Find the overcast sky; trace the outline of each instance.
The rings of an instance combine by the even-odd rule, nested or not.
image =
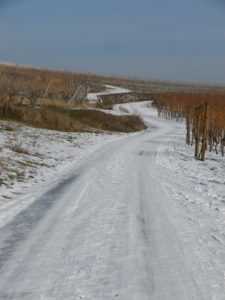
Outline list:
[[[5,61],[78,71],[87,71],[99,73],[141,77],[143,78],[216,83],[225,84],[225,0],[107,0],[0,0],[0,61]]]

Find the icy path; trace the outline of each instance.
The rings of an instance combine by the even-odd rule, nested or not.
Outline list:
[[[212,208],[212,214],[206,205],[198,209],[196,197],[200,198],[200,191],[192,188],[197,185],[179,171],[171,171],[169,163],[171,155],[175,159],[174,153],[166,151],[167,147],[171,140],[176,141],[182,139],[183,125],[159,119],[155,115],[154,110],[147,108],[145,103],[125,105],[127,109],[134,111],[142,115],[145,121],[151,124],[151,129],[134,136],[128,136],[121,140],[105,145],[65,179],[38,199],[0,230],[0,299],[41,299],[68,300],[72,299],[103,300],[117,299],[130,300],[160,299],[158,300],[224,299],[225,292],[224,279],[224,223],[217,218],[221,215]],[[191,197],[194,203],[182,200],[179,195],[181,190],[185,197]],[[205,198],[207,204],[210,198]]]
[[[133,91],[123,88],[109,85],[105,85],[106,89],[106,91],[97,93],[88,93],[87,98],[88,99],[90,103],[95,103],[99,100],[102,95],[118,94],[122,93],[120,94],[129,93]]]

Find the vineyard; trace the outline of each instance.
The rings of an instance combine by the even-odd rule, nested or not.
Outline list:
[[[68,72],[45,70],[47,69],[39,69],[0,65],[0,94],[1,104],[4,106],[14,103],[19,104],[44,105],[49,104],[48,100],[55,101],[55,104],[60,101],[69,104],[74,103],[81,103],[85,101],[85,98],[88,92],[93,91],[101,91],[102,89],[101,85],[94,82],[94,75],[88,77],[86,74],[75,74]]]
[[[185,93],[189,92],[194,93],[206,93],[211,92],[218,93],[225,93],[225,86],[196,85],[185,83],[178,83],[156,80],[145,80],[134,78],[129,78],[112,76],[100,75],[89,73],[75,73],[67,71],[52,70],[37,68],[26,67],[17,65],[0,64],[0,105],[6,106],[6,104],[16,103],[17,104],[26,104],[47,106],[51,105],[55,106],[72,105],[80,104],[86,102],[86,97],[88,93],[94,92],[94,93],[103,91],[105,85],[112,85],[128,89],[134,92],[143,93],[172,93],[176,92]]]
[[[63,71],[57,71],[42,69],[28,68],[17,66],[0,65],[0,119],[3,120],[18,122],[30,126],[46,129],[52,129],[61,131],[82,132],[90,132],[94,131],[99,132],[104,131],[129,132],[141,130],[146,128],[141,119],[136,116],[119,116],[109,115],[103,112],[92,110],[94,104],[90,105],[87,98],[88,93],[102,92],[105,88],[101,77],[93,74],[79,74]]]
[[[76,107],[81,104],[85,104],[88,102],[87,97],[87,93],[97,93],[105,90],[105,85],[110,84],[120,87],[127,88],[131,90],[140,92],[145,91],[147,86],[149,86],[149,82],[125,78],[104,76],[87,73],[76,73],[65,71],[61,71],[24,67],[24,66],[0,64],[0,116],[4,115],[10,105],[50,106],[63,108]]]
[[[180,93],[160,93],[155,95],[155,99],[154,104],[158,110],[158,115],[161,117],[178,121],[182,121],[185,120],[186,124],[186,142],[187,144],[195,147],[195,157],[203,161],[205,160],[205,151],[214,151],[218,154],[219,153],[224,157],[225,135],[225,94],[223,93]]]
[[[69,108],[77,108],[80,104],[84,108],[88,103],[87,97],[88,93],[102,92],[107,84],[129,89],[134,92],[124,96],[122,95],[106,96],[102,97],[103,107],[110,107],[116,103],[130,102],[150,99],[154,94],[155,106],[157,107],[159,116],[179,120],[186,119],[186,141],[188,145],[195,145],[195,157],[204,161],[206,150],[213,151],[220,153],[224,156],[225,136],[225,88],[222,86],[198,85],[183,83],[177,83],[155,80],[146,80],[108,76],[85,73],[75,73],[66,71],[62,71],[24,67],[24,66],[0,64],[0,119],[6,119],[15,110],[28,110],[23,106],[42,107]]]

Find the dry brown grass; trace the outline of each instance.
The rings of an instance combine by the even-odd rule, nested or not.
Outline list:
[[[67,102],[63,100],[59,99],[51,99],[47,98],[45,99],[40,101],[41,108],[42,107],[49,107],[65,109],[79,109],[83,108],[83,109],[87,108],[91,108],[92,106],[90,104],[82,103],[84,104],[79,104],[73,101],[71,102]]]
[[[0,158],[0,170],[4,172],[8,172],[12,174],[7,174],[7,176],[12,178],[13,179],[21,179],[25,174],[7,166],[8,164],[8,162],[3,160],[3,159]],[[5,183],[4,182],[3,179],[0,179],[0,185]]]
[[[114,94],[102,95],[101,97],[102,103],[98,104],[98,107],[105,109],[112,109],[113,105],[118,104],[132,102],[139,102],[143,101],[152,100],[153,96],[153,94],[151,93],[143,93],[132,92],[128,93],[124,93]]]
[[[146,128],[146,127],[142,121],[138,116],[116,116],[104,113],[100,111],[87,109],[78,109],[74,110],[68,109],[63,109],[54,107],[45,107],[35,108],[27,106],[10,106],[7,111],[3,116],[2,114],[2,119],[20,122],[24,124],[39,128],[57,130],[61,131],[82,132],[89,132],[93,131],[93,129],[101,131],[128,132],[132,132],[142,130]]]
[[[15,131],[16,129],[10,125],[8,124],[7,124],[1,128],[4,130],[7,131]]]
[[[21,146],[22,145],[16,144],[14,145],[9,145],[8,147],[11,151],[16,152],[20,154],[30,155],[30,152],[26,149]]]

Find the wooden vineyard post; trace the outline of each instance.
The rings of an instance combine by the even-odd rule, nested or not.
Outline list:
[[[199,129],[200,125],[200,110],[198,106],[195,110],[195,158],[198,158],[199,154],[199,143],[200,127]]]
[[[48,84],[42,99],[41,104],[42,106],[43,104],[45,99],[48,93],[48,91],[50,87],[51,83],[52,85],[52,80],[51,78]]]
[[[191,141],[190,143],[190,118],[189,111],[186,116],[186,144],[189,145],[190,145]]]
[[[224,158],[224,152],[225,138],[225,131],[223,130],[222,129],[221,138],[221,153]]]
[[[201,160],[204,161],[205,159],[205,154],[207,146],[207,139],[208,123],[208,119],[209,107],[208,103],[205,103],[204,108],[203,124],[202,141],[201,156]]]

